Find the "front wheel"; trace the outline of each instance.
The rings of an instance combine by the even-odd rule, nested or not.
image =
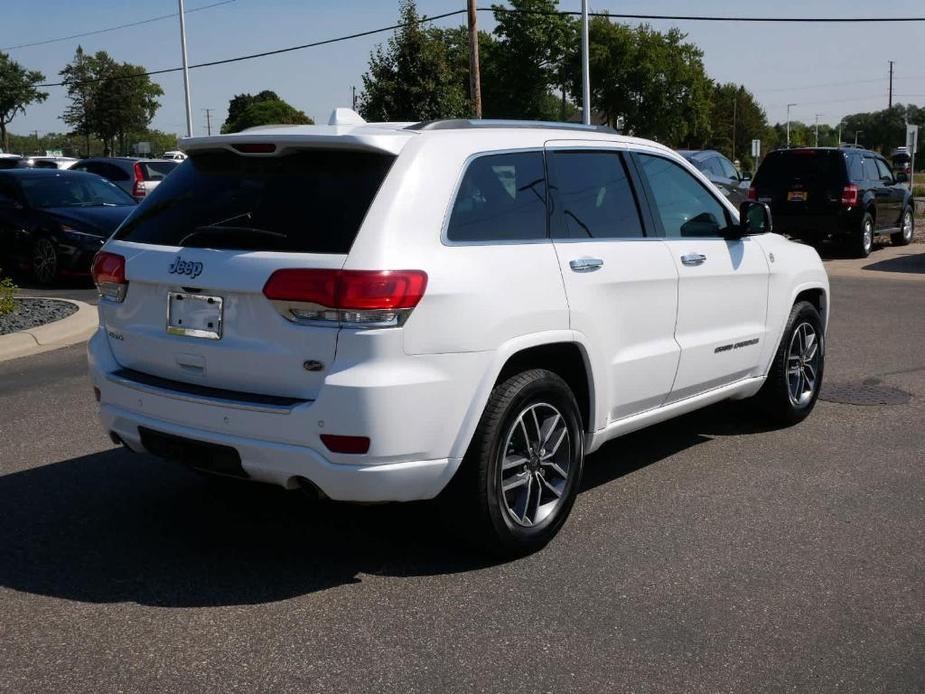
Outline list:
[[[574,396],[567,384],[557,374],[541,369],[532,369],[510,377],[494,388],[461,468],[446,495],[445,506],[450,522],[476,545],[500,556],[520,556],[540,549],[551,540],[563,525],[576,498],[582,472],[584,453],[580,413]]]
[[[914,216],[911,208],[906,208],[903,213],[901,220],[901,226],[899,232],[891,234],[891,244],[896,245],[903,246],[911,243],[914,232]]]
[[[765,383],[755,398],[769,417],[782,425],[794,425],[806,418],[814,408],[821,388],[824,368],[825,350],[823,324],[818,310],[810,302],[798,302],[792,309],[782,338]]]
[[[47,238],[42,237],[37,240],[33,246],[32,259],[32,265],[33,273],[37,281],[43,285],[50,285],[57,279],[59,268],[58,253],[53,243]]]

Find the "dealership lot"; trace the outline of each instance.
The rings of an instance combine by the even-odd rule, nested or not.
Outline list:
[[[761,689],[907,691],[925,688],[925,606],[921,577],[925,571],[925,429],[925,270],[921,245],[877,251],[865,261],[830,260],[833,301],[826,382],[899,388],[913,397],[904,405],[861,407],[821,401],[810,419],[790,430],[765,430],[743,415],[741,404],[719,405],[610,443],[590,459],[571,521],[547,549],[520,561],[496,565],[444,536],[432,506],[311,506],[300,496],[258,486],[216,485],[175,466],[114,448],[95,420],[82,346],[0,364],[0,628],[0,690],[14,692],[62,690],[341,691],[745,691]]]

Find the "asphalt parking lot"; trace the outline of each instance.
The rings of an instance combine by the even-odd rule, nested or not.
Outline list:
[[[720,405],[612,442],[591,458],[574,512],[563,532],[546,550],[525,559],[499,565],[465,549],[443,533],[432,506],[313,506],[297,495],[252,485],[216,485],[178,467],[114,448],[95,421],[82,346],[0,364],[0,623],[0,692],[290,691],[517,692],[924,691],[925,687],[925,306],[925,245],[876,252],[868,261],[829,260],[834,301],[825,380],[830,383],[897,387],[912,397],[905,404],[863,407],[822,401],[808,421],[790,429],[770,430],[738,404]]]

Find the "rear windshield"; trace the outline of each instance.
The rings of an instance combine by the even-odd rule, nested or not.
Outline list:
[[[797,183],[807,186],[819,185],[820,186],[841,186],[845,179],[844,155],[838,150],[818,150],[806,149],[779,151],[769,153],[758,169],[753,183],[755,187],[771,188],[782,187]]]
[[[115,238],[142,243],[203,248],[337,254],[348,253],[368,209],[394,160],[394,156],[373,153],[320,150],[311,150],[281,157],[250,157],[222,152],[199,154],[186,160],[152,192],[118,230]]]
[[[171,161],[159,161],[157,162],[141,162],[141,165],[145,181],[159,181],[164,178],[179,165],[179,162]]]

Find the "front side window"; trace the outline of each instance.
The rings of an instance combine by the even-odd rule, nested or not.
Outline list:
[[[588,152],[558,151],[550,154],[556,196],[559,213],[553,232],[555,238],[585,239],[590,238],[639,238],[644,236],[638,205],[622,155],[616,152]]]
[[[471,161],[464,175],[454,202],[447,230],[447,240],[457,242],[525,241],[546,238],[546,182],[544,161],[542,152],[517,152],[482,156]]]
[[[722,171],[723,177],[733,180],[738,180],[738,173],[733,164],[723,157],[717,157],[716,159]]]
[[[667,238],[714,237],[723,237],[723,231],[728,224],[725,208],[706,188],[681,166],[663,157],[640,154],[639,159],[653,196],[657,214]]]

